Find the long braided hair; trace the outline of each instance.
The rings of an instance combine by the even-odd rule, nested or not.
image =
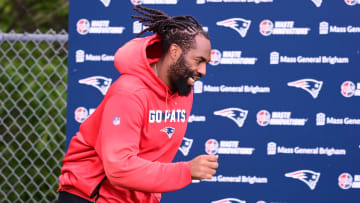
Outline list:
[[[204,31],[202,26],[194,17],[190,16],[180,16],[170,17],[162,11],[154,9],[147,8],[140,5],[136,5],[133,9],[144,16],[138,16],[132,15],[131,18],[138,19],[140,23],[145,23],[146,28],[136,36],[138,37],[147,32],[151,32],[159,34],[161,37],[163,53],[167,52],[171,44],[175,43],[182,48],[183,52],[185,53],[194,46],[194,38],[199,34],[201,34],[209,40],[208,34]]]

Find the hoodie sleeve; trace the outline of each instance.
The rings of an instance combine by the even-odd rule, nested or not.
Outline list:
[[[137,95],[131,94],[120,94],[110,96],[105,107],[101,123],[101,135],[100,137],[102,158],[106,175],[109,180],[113,185],[146,192],[167,192],[180,189],[191,183],[191,178],[190,163],[186,162],[166,163],[154,162],[138,157],[140,138],[144,117],[144,108]]]

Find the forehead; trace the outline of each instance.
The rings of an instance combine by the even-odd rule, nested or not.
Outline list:
[[[210,60],[211,52],[211,47],[210,40],[203,36],[203,35],[200,34],[195,37],[195,45],[189,50],[188,55],[191,57],[202,57],[206,59]]]

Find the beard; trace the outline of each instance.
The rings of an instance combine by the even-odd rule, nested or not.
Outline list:
[[[186,96],[190,94],[192,87],[192,86],[188,84],[188,79],[196,75],[195,71],[192,71],[190,66],[187,66],[183,53],[179,58],[174,64],[170,65],[169,72],[169,79],[171,87],[172,88],[170,88],[173,93],[177,92],[181,96]]]

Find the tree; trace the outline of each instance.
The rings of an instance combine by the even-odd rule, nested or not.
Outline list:
[[[49,1],[45,0],[0,0],[0,31],[5,32],[9,32],[10,30],[14,30],[18,32],[32,32],[39,28],[42,31],[46,31],[52,28],[56,31],[59,31],[63,29],[67,30],[68,26],[68,16],[69,0],[53,0]]]

